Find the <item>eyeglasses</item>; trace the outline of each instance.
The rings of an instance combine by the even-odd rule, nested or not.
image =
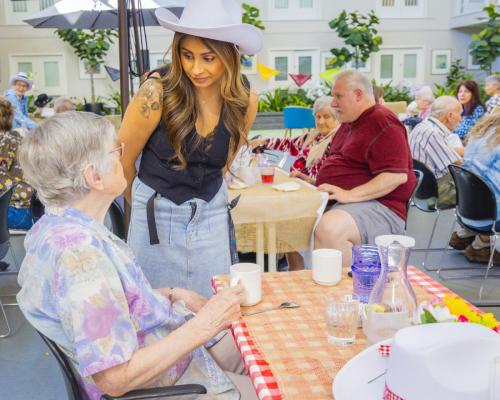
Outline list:
[[[123,155],[124,149],[124,142],[120,143],[119,147],[112,149],[114,150],[109,151],[109,154],[111,154],[115,152],[118,152],[120,159]]]

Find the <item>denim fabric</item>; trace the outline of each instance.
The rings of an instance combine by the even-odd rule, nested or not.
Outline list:
[[[31,213],[29,208],[24,208],[8,207],[8,227],[12,229],[28,230],[32,227],[33,223]]]
[[[224,183],[210,202],[195,198],[178,205],[163,197],[155,199],[155,216],[160,244],[150,245],[145,204],[155,191],[136,177],[132,190],[133,200],[128,242],[144,272],[153,287],[183,287],[209,297],[212,293],[210,282],[213,275],[229,273],[230,259],[227,202],[227,189]],[[191,203],[197,204],[194,214]]]
[[[36,127],[36,125],[28,116],[28,111],[27,96],[23,96],[21,100],[16,94],[14,89],[5,91],[4,96],[15,108],[15,115],[13,121],[13,128],[23,128],[32,129]]]

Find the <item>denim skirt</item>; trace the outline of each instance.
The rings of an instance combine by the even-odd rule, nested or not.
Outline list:
[[[159,241],[159,244],[150,244],[147,217],[147,202],[156,191],[136,177],[132,189],[132,207],[128,238],[128,243],[153,288],[168,287],[179,287],[189,289],[208,297],[212,295],[211,279],[214,275],[228,274],[231,262],[230,253],[227,202],[227,189],[224,182],[217,194],[208,202],[195,198],[178,205],[164,197],[157,197],[154,202],[154,212]]]

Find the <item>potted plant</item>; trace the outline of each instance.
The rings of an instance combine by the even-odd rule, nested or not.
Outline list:
[[[96,102],[94,76],[95,71],[98,65],[103,63],[106,55],[109,50],[114,38],[118,36],[117,31],[112,29],[95,29],[91,30],[73,29],[57,29],[55,33],[62,40],[68,43],[73,49],[78,58],[85,63],[85,66],[90,78],[91,94],[91,103],[85,103],[84,107],[84,111],[90,111],[99,114],[103,114],[103,103]]]

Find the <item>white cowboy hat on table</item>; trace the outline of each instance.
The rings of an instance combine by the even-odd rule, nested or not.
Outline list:
[[[33,80],[29,79],[27,74],[23,72],[19,72],[16,74],[11,76],[9,80],[9,86],[14,86],[16,81],[21,81],[27,84],[28,86],[28,90],[31,90],[33,84]]]
[[[249,55],[255,54],[261,49],[263,38],[261,30],[250,24],[242,23],[242,13],[240,4],[233,0],[188,0],[187,4],[180,18],[177,18],[173,13],[166,9],[162,8],[157,9],[155,13],[157,19],[160,25],[175,32],[185,33],[194,36],[232,43],[238,46],[241,53]]]
[[[379,352],[380,343],[368,348],[349,361],[338,373],[333,383],[333,393],[336,400],[381,400],[385,399],[398,400],[500,400],[500,335],[481,325],[470,323],[437,323],[414,326],[400,330],[392,340],[381,342],[390,345],[390,356],[382,357]],[[384,390],[387,386],[388,391],[384,398]]]

